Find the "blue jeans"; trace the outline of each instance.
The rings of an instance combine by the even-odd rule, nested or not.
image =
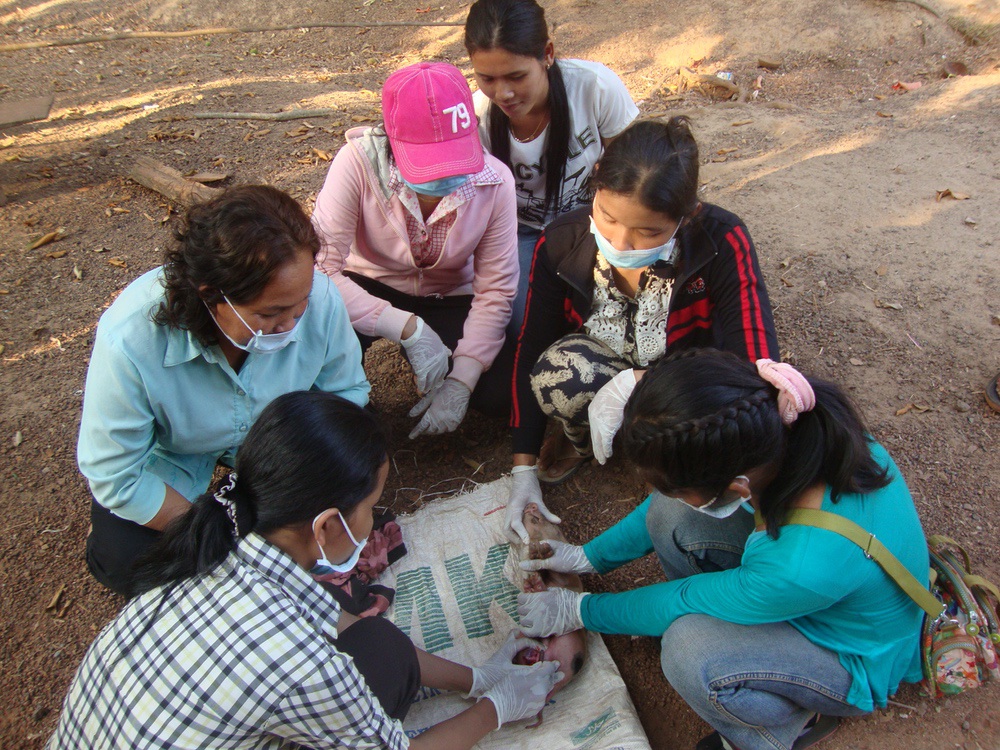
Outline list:
[[[524,317],[531,266],[535,247],[541,234],[541,230],[518,223],[518,259],[520,276],[516,296],[513,303],[512,316],[507,329],[508,342],[512,340],[516,343]]]
[[[746,540],[754,528],[753,516],[741,509],[726,519],[716,519],[695,510],[681,501],[654,493],[646,519],[647,528],[655,550],[668,579],[673,580],[704,572],[713,572],[737,567],[740,563]]]
[[[789,750],[811,716],[816,712],[836,716],[858,716],[866,712],[846,702],[852,679],[835,653],[814,644],[786,622],[748,626],[733,624],[705,615],[687,615],[676,620],[662,637],[661,665],[666,678],[692,708],[735,747],[741,750]]]
[[[834,652],[815,645],[786,622],[757,625],[737,625],[705,615],[687,615],[676,620],[661,638],[661,665],[665,676],[687,703],[708,723],[739,750],[788,750],[814,712],[843,717],[867,713],[845,702],[852,680]],[[738,567],[746,540],[754,526],[753,517],[741,509],[727,519],[714,519],[677,500],[655,494],[647,515],[647,526],[654,548],[669,580]]]

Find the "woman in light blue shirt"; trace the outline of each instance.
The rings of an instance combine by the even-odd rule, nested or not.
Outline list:
[[[97,580],[121,594],[130,595],[130,575],[134,561],[154,542],[167,524],[189,508],[191,500],[207,489],[218,461],[229,465],[251,425],[269,402],[288,391],[315,389],[335,393],[360,405],[367,404],[369,387],[362,368],[360,349],[339,294],[327,277],[313,270],[320,244],[308,218],[293,198],[267,185],[232,188],[216,199],[190,209],[163,264],[130,284],[100,318],[87,377],[78,447],[78,463],[93,492],[92,529],[87,541],[87,564]]]
[[[928,556],[922,528],[906,484],[888,453],[868,435],[856,410],[838,386],[806,378],[789,365],[761,359],[755,365],[714,349],[695,349],[662,360],[643,376],[625,405],[619,442],[624,454],[654,491],[637,510],[583,547],[553,543],[553,558],[523,565],[577,572],[606,572],[655,550],[670,581],[625,592],[589,595],[559,590],[520,596],[521,628],[526,635],[542,636],[583,627],[600,632],[661,636],[663,674],[697,713],[717,730],[697,744],[697,750],[801,750],[835,730],[841,716],[860,715],[885,704],[901,682],[921,679],[918,640],[923,613],[859,546],[832,531],[784,522],[794,508],[821,509],[852,521],[876,536],[924,586],[928,576]],[[745,511],[756,512],[758,524],[735,567],[704,564],[706,559],[677,547],[675,531],[694,517],[708,523]]]

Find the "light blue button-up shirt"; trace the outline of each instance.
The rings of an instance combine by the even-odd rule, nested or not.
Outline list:
[[[218,459],[229,464],[258,415],[275,397],[292,391],[314,389],[337,394],[360,405],[367,404],[370,387],[363,370],[360,347],[339,292],[326,275],[316,272],[308,304],[286,348],[271,354],[249,353],[238,374],[233,370],[218,346],[205,347],[188,331],[155,324],[151,319],[164,297],[160,268],[149,271],[127,287],[101,318],[87,375],[77,459],[97,502],[121,517],[143,525],[152,519],[163,505],[167,485],[191,501],[208,488]]]

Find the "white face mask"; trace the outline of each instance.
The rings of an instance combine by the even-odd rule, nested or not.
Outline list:
[[[356,547],[348,559],[340,563],[333,563],[327,558],[322,546],[317,540],[320,556],[315,565],[309,572],[315,575],[320,575],[333,573],[342,574],[348,573],[354,569],[366,544],[367,540],[358,543],[341,513],[337,513],[339,518],[349,538]],[[322,516],[322,512],[313,520],[314,537],[316,533],[316,524]]]
[[[287,331],[269,334],[265,334],[260,330],[255,332],[246,322],[224,294],[223,299],[240,321],[252,334],[250,340],[244,344],[239,343],[229,336],[213,314],[212,316],[221,332],[235,347],[248,353],[267,354],[277,352],[284,348],[290,343],[292,335],[298,323],[298,319],[293,327]]]
[[[717,519],[723,519],[727,518],[733,514],[745,503],[751,499],[752,494],[745,498],[738,495],[732,501],[727,501],[722,505],[715,505],[721,496],[717,496],[702,506],[689,506],[694,510],[705,514]],[[749,484],[749,479],[744,475],[740,475],[735,479],[744,479]]]

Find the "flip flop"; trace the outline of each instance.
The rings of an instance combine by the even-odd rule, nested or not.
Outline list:
[[[1000,374],[991,379],[987,385],[985,391],[985,397],[988,405],[995,411],[1000,412],[1000,392],[998,392],[998,388],[1000,388]]]
[[[593,458],[593,454],[584,456],[574,452],[573,454],[557,459],[552,464],[557,464],[572,460],[576,461],[560,474],[553,476],[542,470],[538,470],[538,479],[540,483],[551,485],[558,485],[566,481],[579,471],[584,464],[589,463]]]

